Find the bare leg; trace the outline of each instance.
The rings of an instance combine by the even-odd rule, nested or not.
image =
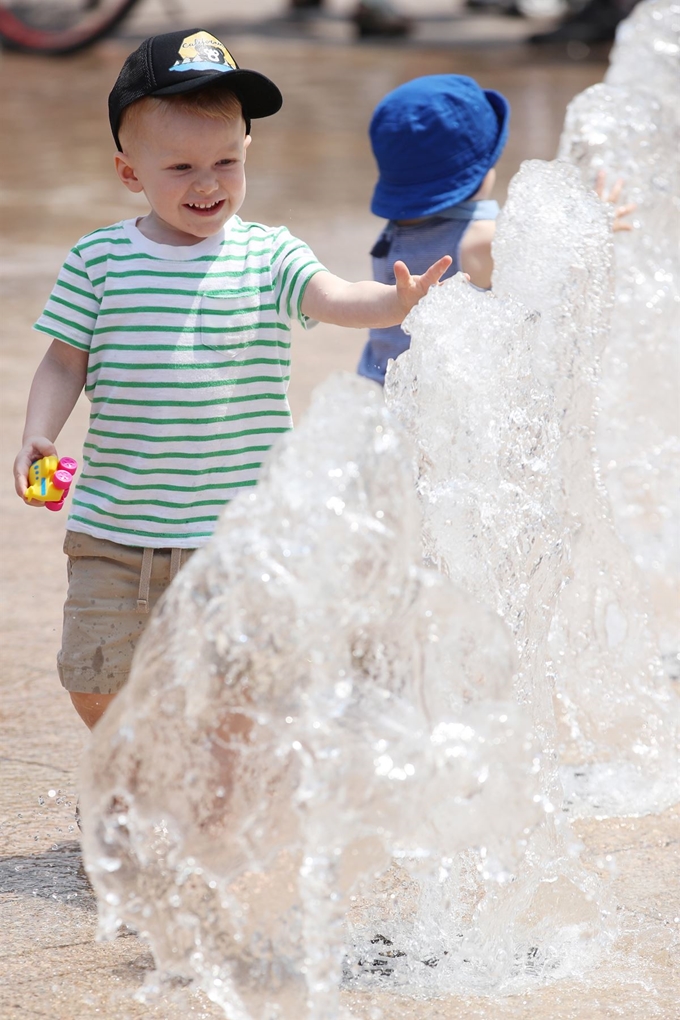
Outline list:
[[[114,694],[94,694],[78,692],[69,692],[73,705],[81,718],[90,730],[94,727],[116,695]]]

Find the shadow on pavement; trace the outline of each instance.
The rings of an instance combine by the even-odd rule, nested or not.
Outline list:
[[[67,903],[92,912],[96,911],[96,899],[84,869],[79,840],[66,841],[40,853],[0,857],[0,894],[7,896],[30,896]]]

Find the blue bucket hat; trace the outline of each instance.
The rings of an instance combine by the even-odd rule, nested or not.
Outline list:
[[[507,100],[498,92],[482,89],[474,80],[466,76],[449,74],[420,77],[402,85],[391,92],[378,104],[371,119],[369,134],[380,174],[371,203],[371,210],[375,215],[392,220],[430,216],[469,198],[478,190],[487,172],[497,162],[507,139],[510,110]]]

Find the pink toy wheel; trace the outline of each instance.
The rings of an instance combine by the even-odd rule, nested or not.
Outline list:
[[[58,466],[58,470],[63,470],[73,475],[77,472],[78,464],[75,459],[68,457],[64,457],[59,460]]]
[[[51,501],[43,503],[47,510],[53,511],[53,512],[61,510],[64,504],[63,500],[57,502]]]
[[[73,480],[73,475],[66,470],[56,470],[52,479],[52,483],[54,487],[64,492],[68,491]]]

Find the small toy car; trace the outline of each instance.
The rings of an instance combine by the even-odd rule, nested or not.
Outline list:
[[[52,455],[42,458],[31,465],[28,475],[29,485],[24,494],[25,500],[34,500],[42,502],[48,510],[57,511],[63,507],[65,497],[69,490],[78,467],[77,463],[73,458],[64,457],[60,459]]]

